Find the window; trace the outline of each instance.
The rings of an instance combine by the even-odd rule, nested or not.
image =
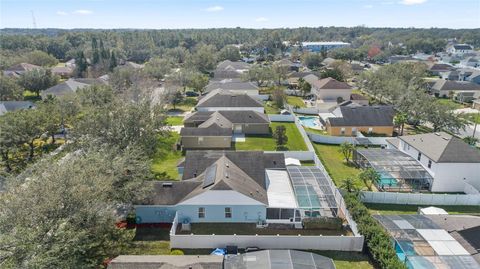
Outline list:
[[[204,141],[204,137],[198,137],[198,142],[200,143]]]
[[[417,158],[418,161],[422,160],[421,159],[421,154],[419,151]]]
[[[357,128],[355,127],[353,127],[352,130],[351,134],[352,132],[352,136],[356,136],[357,134]]]
[[[431,168],[432,164],[432,162],[430,159],[428,162],[428,168]]]
[[[345,128],[341,128],[341,135],[345,135]]]
[[[199,207],[198,210],[198,218],[202,219],[205,218],[205,208],[203,207]]]
[[[225,218],[232,218],[232,212],[230,207],[225,207]]]
[[[368,134],[371,134],[373,132],[373,128],[371,127],[369,127],[368,130]]]

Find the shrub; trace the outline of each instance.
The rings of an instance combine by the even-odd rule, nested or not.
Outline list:
[[[365,238],[367,250],[371,256],[380,267],[380,268],[399,269],[405,269],[407,268],[405,264],[397,258],[396,253],[389,235],[381,226],[370,214],[368,210],[355,194],[351,193],[346,193],[344,196],[345,202],[352,217],[357,222],[359,231]]]
[[[182,250],[178,249],[173,249],[175,250],[171,250],[170,255],[184,255],[184,252]]]
[[[303,225],[305,229],[321,229],[336,230],[340,230],[342,227],[342,223],[343,223],[342,219],[338,218],[324,217],[320,217],[316,218],[307,218],[303,220]]]

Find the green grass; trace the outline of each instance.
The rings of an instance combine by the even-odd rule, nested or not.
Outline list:
[[[403,135],[412,135],[429,133],[433,132],[433,129],[423,126],[420,125],[415,128],[412,126],[406,124],[404,127],[404,131]]]
[[[41,97],[36,95],[36,93],[28,90],[25,90],[23,93],[23,99],[26,101],[31,101],[35,102],[36,101],[40,101],[41,99]]]
[[[159,138],[159,143],[157,151],[152,161],[151,170],[154,175],[156,179],[165,180],[175,180],[179,178],[179,175],[176,167],[178,163],[183,157],[181,151],[174,150],[174,146],[179,138],[179,134],[174,132],[170,132],[166,137]]]
[[[279,114],[280,110],[273,102],[269,101],[268,101],[264,103],[265,114]]]
[[[437,99],[437,103],[438,101],[439,103],[451,106],[453,109],[457,109],[464,108],[464,105],[461,104],[453,101],[452,99],[446,98],[441,98]]]
[[[316,153],[330,175],[332,179],[337,186],[340,186],[343,180],[347,178],[350,178],[356,181],[358,187],[366,187],[362,181],[357,178],[361,170],[351,165],[345,163],[343,154],[340,151],[340,145],[333,145],[321,144],[313,143]]]
[[[197,102],[198,102],[196,97],[186,97],[181,103],[176,105],[175,108],[176,109],[173,109],[173,105],[169,104],[167,107],[168,110],[183,111],[189,111],[196,106]]]
[[[336,269],[373,269],[375,268],[370,261],[367,255],[361,253],[353,252],[331,251],[309,251],[311,252],[328,257],[333,259]]]
[[[183,117],[179,116],[170,116],[166,118],[166,123],[169,125],[174,126],[183,125]]]
[[[466,114],[462,114],[462,117],[465,118],[474,123],[480,124],[480,113],[468,113]]]
[[[246,141],[244,142],[235,143],[235,150],[253,150],[272,151],[276,150],[276,145],[275,140],[270,133],[270,135],[254,136],[246,136]],[[273,132],[277,126],[284,125],[286,128],[286,133],[288,138],[287,147],[289,151],[306,151],[307,147],[299,131],[294,123],[275,122],[270,124],[271,132]]]
[[[407,214],[416,214],[419,207],[429,207],[426,205],[410,205],[388,204],[376,204],[364,203],[372,214],[392,215]],[[436,206],[446,210],[450,214],[475,214],[480,215],[480,206]]]
[[[306,107],[306,106],[302,98],[301,97],[293,96],[287,96],[287,103],[292,106],[297,107],[303,108]]]

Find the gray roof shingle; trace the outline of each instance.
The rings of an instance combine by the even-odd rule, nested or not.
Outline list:
[[[198,101],[197,107],[263,107],[263,104],[261,102],[246,94],[236,94],[226,91],[213,90]]]
[[[343,117],[337,117],[327,118],[331,126],[393,126],[394,110],[392,106],[339,106],[342,116]]]

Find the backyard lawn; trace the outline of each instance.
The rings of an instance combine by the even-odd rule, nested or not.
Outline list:
[[[331,251],[310,251],[333,259],[336,269],[373,269],[375,268],[371,263],[367,255],[361,253],[353,252]]]
[[[183,125],[183,117],[179,116],[170,116],[166,118],[166,124],[172,126],[176,126]]]
[[[237,142],[234,146],[236,150],[253,150],[272,151],[276,151],[276,143],[274,138],[270,135],[254,136],[246,136],[246,142]],[[270,124],[271,131],[273,132],[277,126],[284,125],[286,128],[286,134],[288,138],[287,147],[289,151],[306,151],[307,148],[303,139],[299,131],[294,123],[275,122]]]
[[[303,108],[306,107],[306,106],[303,99],[301,97],[293,96],[287,96],[287,103],[292,106],[297,107]]]
[[[461,104],[453,101],[452,99],[448,98],[439,98],[438,97],[437,102],[447,105],[450,105],[452,108],[457,109],[464,108],[464,105]]]
[[[158,147],[157,152],[152,161],[151,170],[154,175],[156,179],[163,180],[177,180],[179,177],[179,175],[176,167],[178,163],[183,157],[181,151],[174,150],[175,144],[179,138],[179,134],[174,132],[170,132],[167,138],[158,139],[160,140]]]
[[[197,102],[198,102],[196,97],[186,97],[181,103],[176,105],[175,108],[176,109],[173,109],[173,105],[169,104],[167,107],[168,110],[173,111],[189,111],[196,106]]]
[[[382,204],[375,204],[365,203],[365,205],[369,210],[373,214],[389,215],[406,214],[417,214],[418,207],[427,207],[427,205],[416,205]],[[450,214],[473,214],[480,215],[480,206],[437,206],[444,209]]]
[[[265,114],[278,114],[280,113],[280,109],[272,102],[270,101],[268,101],[264,103]]]
[[[361,188],[365,187],[362,181],[358,179],[358,177],[360,170],[352,165],[348,165],[345,163],[343,154],[340,151],[340,145],[330,145],[313,143],[316,153],[319,158],[322,162],[335,184],[339,187],[344,179],[349,178],[353,179],[357,182],[357,186]]]

